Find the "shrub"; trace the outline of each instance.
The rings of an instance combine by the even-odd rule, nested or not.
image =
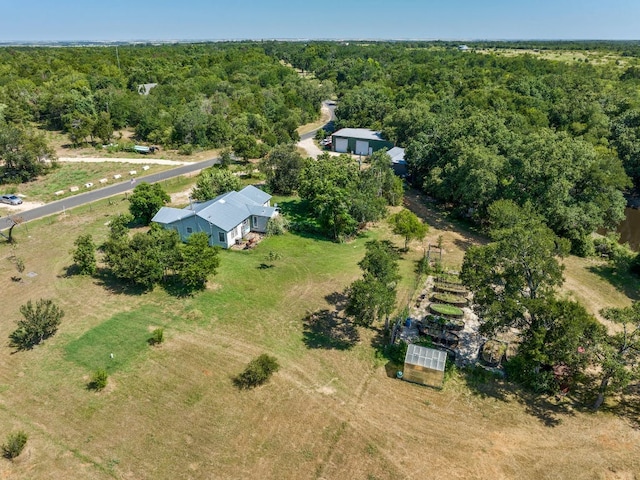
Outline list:
[[[280,235],[284,234],[288,231],[290,224],[288,219],[282,215],[278,215],[269,219],[266,226],[266,235],[269,236]]]
[[[102,390],[106,387],[108,379],[108,373],[103,369],[97,369],[94,373],[90,382],[88,386],[89,389],[98,391]]]
[[[390,345],[388,344],[384,346],[383,354],[385,358],[398,365],[403,365],[405,360],[408,344],[403,341],[398,342]]]
[[[18,457],[23,450],[25,446],[28,439],[27,434],[23,431],[19,431],[14,433],[10,433],[7,437],[6,443],[2,446],[3,454],[5,458],[12,459]]]
[[[180,155],[184,155],[188,156],[193,154],[194,148],[192,144],[188,143],[180,146],[178,152]]]
[[[152,345],[158,345],[164,342],[164,329],[162,328],[157,328],[153,330],[150,340],[149,338],[149,343]]]
[[[10,334],[10,346],[15,347],[20,350],[29,349],[56,333],[64,313],[51,299],[41,299],[36,302],[35,308],[30,300],[19,308],[25,319],[17,321],[18,328]]]
[[[266,354],[262,354],[250,362],[242,373],[241,373],[233,379],[234,384],[239,388],[244,389],[248,389],[256,387],[263,384],[279,369],[279,365],[277,359]]]

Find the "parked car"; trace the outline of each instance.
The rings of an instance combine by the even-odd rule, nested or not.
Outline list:
[[[17,197],[16,195],[11,194],[7,195],[1,195],[0,200],[4,203],[12,205],[18,205],[23,203],[21,198]]]

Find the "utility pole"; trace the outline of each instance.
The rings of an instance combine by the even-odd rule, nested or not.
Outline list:
[[[118,47],[116,44],[116,53],[118,69],[121,71],[119,56],[118,51]]]

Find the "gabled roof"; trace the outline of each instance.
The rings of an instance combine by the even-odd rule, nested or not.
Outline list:
[[[274,213],[276,212],[276,208],[274,207],[256,206],[249,206],[248,208],[251,215],[255,215],[265,217],[269,217],[269,218],[273,217]]]
[[[333,133],[332,135],[338,137],[348,138],[352,138],[364,140],[372,140],[385,141],[380,132],[374,131],[369,129],[357,128],[343,128]]]
[[[387,153],[391,158],[392,163],[397,164],[402,164],[406,163],[404,157],[405,153],[405,149],[400,147],[393,147],[387,151]]]
[[[226,231],[229,231],[242,222],[248,217],[249,213],[246,205],[234,197],[237,192],[230,192],[224,196],[203,209],[197,212],[198,217],[202,218]]]
[[[179,209],[168,207],[162,207],[156,214],[152,219],[152,222],[162,223],[165,224],[172,223],[181,219],[189,217],[195,215],[195,211],[187,209]]]
[[[271,199],[271,195],[259,189],[252,185],[248,185],[238,192],[243,195],[258,204],[262,205]]]
[[[445,370],[447,356],[447,352],[413,344],[409,344],[405,358],[405,364],[409,364],[427,368],[432,370],[443,371]]]
[[[195,215],[228,232],[252,215],[272,217],[276,210],[272,207],[264,207],[263,204],[269,200],[272,196],[250,185],[239,192],[234,191],[228,192],[206,202],[195,204],[184,209],[177,209],[163,206],[152,220],[158,223],[169,224],[190,216]]]

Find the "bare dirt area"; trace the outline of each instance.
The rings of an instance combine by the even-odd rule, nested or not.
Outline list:
[[[320,149],[312,138],[310,138],[301,141],[297,144],[299,148],[303,149],[306,154],[310,157],[315,158],[324,153],[327,153],[332,156],[336,156],[340,155],[339,153]]]
[[[4,216],[16,214],[28,210],[45,205],[45,202],[35,201],[27,201],[23,200],[23,203],[19,205],[0,204],[0,216]]]
[[[58,158],[75,158],[79,157],[92,158],[119,158],[119,157],[138,160],[145,159],[149,160],[154,159],[156,155],[165,159],[181,162],[188,163],[215,158],[220,154],[220,149],[198,150],[194,151],[191,155],[182,155],[176,150],[168,150],[162,149],[159,153],[144,155],[133,152],[110,152],[106,149],[99,146],[92,146],[88,145],[75,148],[70,144],[67,135],[60,131],[48,131],[46,134],[49,143],[54,150]],[[135,132],[128,129],[114,132],[114,138],[113,142],[116,143],[120,140],[135,143]]]

